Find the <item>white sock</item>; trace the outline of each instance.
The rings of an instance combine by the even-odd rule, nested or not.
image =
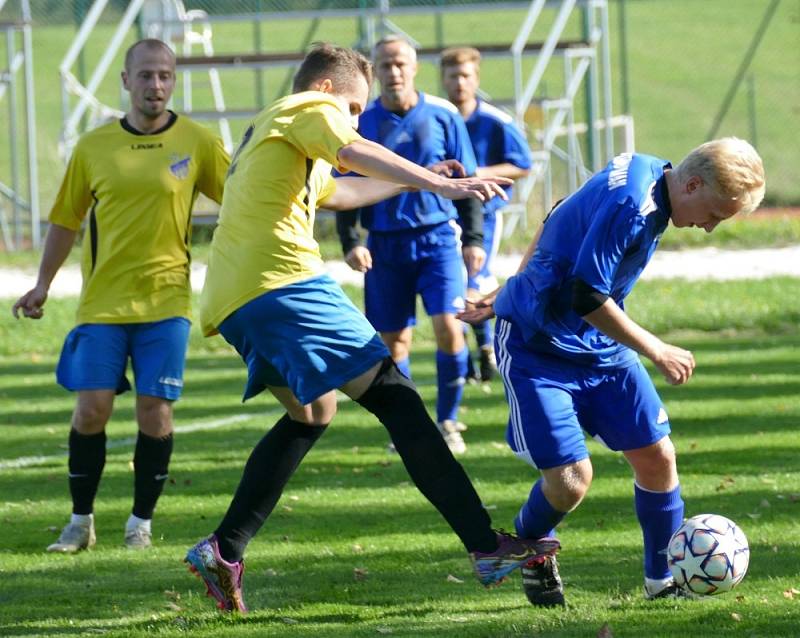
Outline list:
[[[674,579],[672,577],[668,577],[663,579],[653,579],[645,577],[645,588],[649,595],[654,595],[661,591],[672,583]]]
[[[72,524],[76,524],[83,527],[87,527],[91,525],[93,521],[93,514],[83,515],[76,514],[72,513],[70,523]]]
[[[132,530],[136,528],[142,528],[149,533],[151,530],[151,519],[143,519],[131,514],[126,524],[126,530]]]

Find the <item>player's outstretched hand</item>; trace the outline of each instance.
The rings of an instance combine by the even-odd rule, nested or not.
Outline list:
[[[466,172],[462,164],[458,160],[452,159],[446,159],[427,166],[427,169],[439,175],[447,177],[462,177],[466,176]]]
[[[456,318],[474,325],[479,324],[492,318],[495,316],[494,309],[494,303],[497,295],[502,288],[498,288],[478,301],[465,300],[465,309],[456,315]]]
[[[471,177],[467,178],[450,179],[435,191],[439,194],[446,198],[455,200],[460,199],[473,198],[482,201],[487,201],[497,195],[507,201],[508,197],[502,187],[513,184],[513,180],[501,177],[492,177],[484,178]]]
[[[15,318],[20,318],[20,310],[25,318],[40,319],[44,313],[43,307],[47,299],[48,293],[47,289],[40,286],[36,286],[19,298],[12,308],[12,313]]]
[[[668,344],[664,343],[659,353],[653,360],[653,362],[662,374],[668,383],[672,385],[680,385],[687,382],[691,376],[695,367],[695,360],[693,355],[690,351]]]
[[[372,260],[370,251],[365,246],[356,246],[350,250],[345,257],[345,261],[353,270],[364,273],[372,268]]]

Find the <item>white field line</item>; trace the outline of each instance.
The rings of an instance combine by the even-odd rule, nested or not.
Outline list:
[[[215,429],[256,417],[277,414],[283,410],[274,409],[262,413],[250,414],[239,414],[209,421],[197,422],[174,427],[175,434],[184,434]],[[64,451],[58,454],[50,455],[21,457],[0,462],[0,470],[17,469],[45,464],[68,456],[68,452]],[[134,445],[137,437],[129,437],[121,439],[115,439],[107,442],[106,449],[112,449]]]

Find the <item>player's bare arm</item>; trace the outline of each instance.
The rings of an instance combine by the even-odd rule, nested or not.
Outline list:
[[[434,192],[449,199],[459,199],[472,198],[485,201],[496,195],[508,199],[501,186],[512,184],[511,180],[501,177],[484,179],[474,178],[448,179],[395,154],[384,147],[371,141],[361,139],[346,145],[339,150],[338,159],[342,168],[382,180],[400,183],[411,187]]]
[[[608,297],[602,305],[582,317],[586,321],[602,332],[616,341],[631,348],[652,361],[670,384],[679,385],[688,381],[695,367],[695,361],[691,352],[664,342],[631,319],[612,299]]]
[[[330,196],[319,202],[320,206],[334,211],[343,210],[348,210],[370,205],[394,196],[410,189],[400,183],[367,177],[344,176],[335,178],[336,188]]]
[[[46,301],[51,283],[57,272],[68,256],[74,243],[77,232],[56,224],[51,224],[48,230],[36,284],[32,289],[19,298],[12,308],[12,312],[15,318],[19,318],[19,312],[22,311],[22,316],[33,319],[40,319],[44,313],[43,307]]]
[[[531,171],[527,168],[521,168],[509,162],[504,162],[498,164],[486,166],[478,167],[476,171],[476,176],[481,178],[492,177],[505,177],[511,179],[519,179],[527,175]]]

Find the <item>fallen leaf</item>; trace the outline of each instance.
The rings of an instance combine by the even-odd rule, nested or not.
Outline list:
[[[799,590],[795,588],[791,588],[789,589],[788,589],[783,592],[783,596],[788,599],[794,599],[794,597],[800,595],[800,590]]]
[[[735,612],[730,613],[731,617],[734,621],[739,622],[742,620],[742,616],[739,614]]]
[[[597,638],[613,638],[613,634],[608,623],[604,623],[604,624],[600,629],[597,634]]]
[[[737,595],[735,599],[740,603],[745,601],[745,596],[743,595]]]
[[[696,450],[698,446],[699,445],[695,442],[691,442],[689,446],[689,449],[692,450]]]
[[[449,573],[446,579],[448,583],[449,582],[461,584],[465,581],[456,577]]]
[[[171,601],[167,601],[165,605],[166,608],[172,611],[174,611],[178,612],[183,610],[182,607]]]
[[[360,568],[356,567],[353,570],[354,579],[358,581],[362,581],[366,579],[368,575],[368,569],[364,568]]]
[[[382,634],[392,634],[393,630],[391,628],[382,626],[376,628],[376,632]]]
[[[356,544],[352,545],[352,551],[355,553],[362,553],[363,551],[363,547],[359,544]]]
[[[180,592],[172,590],[165,590],[163,593],[165,596],[174,600],[180,600],[181,596]]]

